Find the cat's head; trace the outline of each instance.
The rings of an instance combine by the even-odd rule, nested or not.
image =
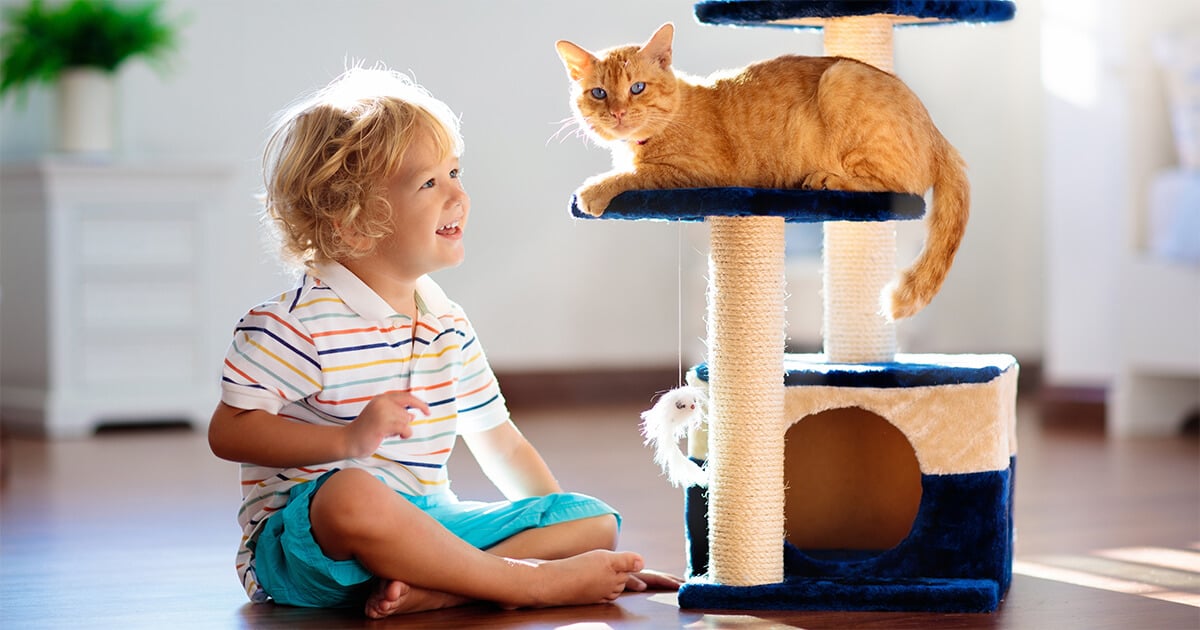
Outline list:
[[[624,140],[645,141],[668,125],[678,102],[678,86],[671,67],[673,24],[667,23],[660,27],[645,44],[620,46],[594,53],[565,40],[558,41],[555,46],[572,82],[572,107],[588,132],[602,141]]]

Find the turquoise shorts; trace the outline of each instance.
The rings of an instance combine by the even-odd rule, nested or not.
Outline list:
[[[309,513],[311,498],[335,471],[331,471],[314,481],[297,485],[291,489],[287,506],[267,519],[253,547],[256,576],[263,590],[278,603],[297,606],[329,608],[360,606],[370,593],[374,577],[356,559],[337,561],[326,556],[313,538]],[[451,492],[430,496],[414,496],[398,493],[427,513],[453,533],[477,548],[486,549],[524,530],[608,514],[614,515],[620,523],[620,515],[604,502],[584,494],[560,493],[523,499],[513,502],[503,501],[491,503],[458,500]]]

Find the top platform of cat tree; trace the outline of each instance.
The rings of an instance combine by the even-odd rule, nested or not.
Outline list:
[[[818,191],[795,189],[773,189],[733,187],[659,190],[630,190],[616,196],[601,216],[597,217],[584,213],[578,208],[576,198],[571,197],[571,214],[577,218],[617,220],[652,220],[682,222],[700,222],[713,216],[734,217],[770,216],[783,218],[786,222],[811,223],[830,221],[874,222],[921,219],[925,210],[924,198],[919,195],[887,192]]]
[[[827,19],[874,15],[893,16],[894,25],[903,26],[954,23],[985,23],[1011,20],[1015,13],[1015,3],[1009,0],[730,0],[708,0],[696,3],[694,10],[697,21],[706,24],[740,26],[764,26],[788,28],[822,28]]]

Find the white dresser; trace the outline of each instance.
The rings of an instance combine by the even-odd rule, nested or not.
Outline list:
[[[1146,245],[1123,254],[1117,278],[1118,350],[1117,372],[1109,391],[1107,429],[1114,436],[1161,436],[1177,434],[1188,416],[1200,409],[1200,170],[1175,170],[1159,172],[1151,184]]]
[[[93,163],[51,159],[27,164],[0,164],[0,422],[7,429],[64,437],[87,436],[100,424],[184,421],[203,427],[218,398],[219,360],[212,361],[214,343],[203,315],[216,290],[212,261],[205,258],[219,251],[217,218],[229,192],[231,170],[215,165],[164,163]]]

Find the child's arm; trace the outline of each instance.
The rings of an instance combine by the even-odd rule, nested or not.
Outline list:
[[[488,430],[479,433],[463,434],[463,439],[480,465],[482,470],[504,495],[510,500],[561,492],[561,488],[541,456],[510,420]]]
[[[415,408],[428,415],[431,411],[425,403],[407,393],[389,392],[372,399],[354,421],[342,426],[316,425],[293,421],[263,410],[246,410],[219,403],[210,423],[208,435],[210,446],[215,455],[226,460],[279,468],[299,467],[369,456],[377,450],[384,439],[395,436],[405,438],[413,434],[410,425],[413,418],[410,408]]]

